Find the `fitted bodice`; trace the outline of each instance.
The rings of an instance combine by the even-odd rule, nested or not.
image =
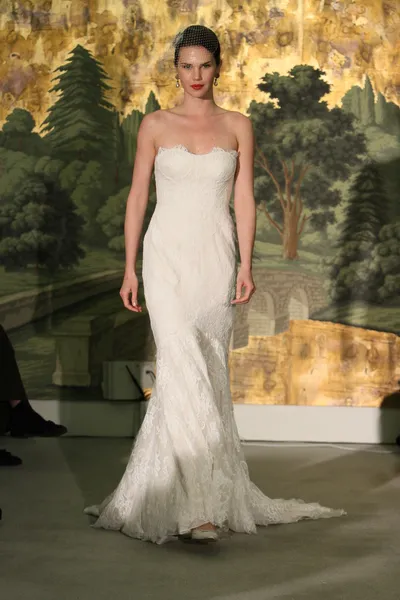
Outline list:
[[[238,152],[215,147],[209,152],[204,154],[192,154],[184,145],[177,145],[169,148],[160,147],[155,160],[155,174],[157,202],[148,231],[168,236],[173,234],[176,240],[180,240],[184,248],[200,244],[200,237],[204,241],[219,230],[229,238],[233,236],[233,224],[229,209],[229,204],[235,175]]]
[[[227,208],[231,196],[238,153],[236,150],[226,150],[215,146],[210,152],[203,154],[192,154],[184,145],[177,145],[169,148],[160,147],[155,160],[155,174],[157,198],[157,205],[172,208],[171,204],[183,209],[188,208],[195,212],[198,210],[202,213]]]

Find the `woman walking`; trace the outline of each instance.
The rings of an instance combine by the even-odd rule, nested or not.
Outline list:
[[[140,312],[135,264],[153,166],[156,179],[157,204],[143,241],[143,281],[145,298],[157,351],[157,380],[142,426],[134,444],[127,468],[116,490],[99,506],[86,508],[86,512],[98,517],[93,526],[119,530],[133,537],[160,543],[182,535],[201,541],[216,541],[221,530],[256,533],[256,525],[294,522],[301,519],[337,516],[344,512],[294,500],[271,500],[250,480],[235,421],[229,385],[228,354],[235,305],[249,302],[255,290],[251,267],[256,222],[253,189],[253,164],[254,138],[250,120],[238,112],[224,110],[213,101],[213,85],[217,85],[221,66],[219,41],[211,30],[202,26],[190,26],[175,38],[175,61],[177,85],[183,86],[183,103],[169,110],[161,110],[145,116],[140,126],[132,185],[127,204],[125,227],[126,249],[126,273],[120,294],[127,309]],[[229,209],[229,201],[233,188],[241,266],[236,268],[234,228]]]

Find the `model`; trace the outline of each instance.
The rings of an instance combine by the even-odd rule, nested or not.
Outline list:
[[[128,197],[125,224],[126,254],[126,273],[120,294],[127,309],[140,313],[136,259],[148,197],[149,183],[154,165],[156,181],[157,204],[144,238],[142,271],[145,298],[156,346],[156,384],[141,428],[135,441],[126,470],[117,488],[99,505],[84,510],[98,517],[93,526],[121,531],[129,536],[158,543],[184,536],[201,541],[216,541],[222,531],[256,533],[256,526],[342,515],[343,511],[295,500],[270,500],[250,479],[235,421],[229,385],[228,355],[235,305],[248,302],[255,290],[251,267],[256,222],[253,189],[253,164],[254,140],[251,121],[239,112],[223,110],[213,100],[213,84],[217,85],[221,67],[220,46],[215,34],[204,26],[190,26],[176,37],[174,47],[177,87],[183,86],[183,103],[169,110],[160,110],[145,116],[140,126],[131,190]],[[240,255],[240,268],[236,267],[234,226],[228,209],[232,190]]]

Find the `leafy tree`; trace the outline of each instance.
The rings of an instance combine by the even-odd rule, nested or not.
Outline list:
[[[341,302],[357,298],[365,300],[374,300],[376,288],[372,283],[370,266],[374,250],[378,243],[381,230],[387,224],[389,216],[389,202],[378,167],[374,164],[369,163],[364,165],[355,179],[350,189],[350,195],[348,205],[346,209],[343,228],[338,243],[338,251],[334,259],[330,264],[331,292],[332,301]]]
[[[113,196],[109,197],[106,203],[99,212],[97,220],[108,240],[108,248],[109,248],[117,253],[123,253],[125,245],[124,234],[124,226],[126,206],[127,199],[130,189],[129,187],[125,187]]]
[[[259,208],[264,211],[270,223],[279,233],[283,246],[283,257],[292,260],[298,258],[298,243],[307,223],[317,229],[323,229],[330,223],[334,222],[334,209],[341,200],[340,192],[332,187],[336,181],[346,179],[354,165],[358,164],[360,155],[365,152],[365,137],[353,129],[353,117],[340,108],[328,109],[327,103],[321,100],[330,91],[330,85],[322,79],[323,71],[306,65],[295,66],[286,77],[275,73],[265,75],[259,89],[269,94],[276,102],[259,103],[252,101],[249,108],[249,114],[254,126],[255,138],[255,196]]]
[[[369,277],[371,284],[371,288],[375,291],[374,299],[380,303],[390,300],[399,300],[400,290],[400,222],[385,225],[379,233],[379,242],[373,250],[372,255],[372,259],[369,263]]]
[[[35,173],[39,174],[45,178],[55,181],[58,181],[62,171],[65,166],[64,162],[58,159],[54,159],[50,156],[43,156],[38,159],[35,164]]]
[[[115,161],[114,111],[113,106],[105,98],[106,92],[112,88],[106,83],[109,78],[103,69],[99,61],[94,58],[91,53],[78,44],[71,53],[66,63],[55,70],[61,74],[57,78],[58,82],[49,92],[59,92],[59,99],[49,108],[49,113],[42,126],[44,132],[48,132],[45,139],[49,142],[58,156],[65,157],[73,156],[85,162],[90,160]]]
[[[35,122],[30,112],[24,109],[16,108],[7,116],[0,135],[0,147],[11,150],[20,151],[32,155],[42,155],[48,153],[48,146],[39,134],[32,132],[35,126]]]
[[[126,203],[130,189],[128,185],[116,193],[109,197],[107,201],[100,211],[97,220],[108,240],[108,247],[113,250],[119,253],[124,252],[124,226],[126,207]],[[133,110],[129,116],[124,119],[120,126],[119,140],[120,154],[120,162],[128,169],[130,178],[137,150],[137,138],[140,125],[144,117],[144,113],[138,110]],[[147,228],[154,209],[156,199],[155,197],[154,172],[149,187],[149,200],[144,220],[143,229],[144,233]],[[159,110],[160,106],[153,92],[151,92],[146,103],[145,112],[147,114],[154,111]]]
[[[59,188],[55,182],[34,174],[19,182],[14,192],[12,199],[0,204],[0,263],[8,270],[24,268],[30,265],[44,267],[51,272],[61,268],[68,268],[78,264],[84,253],[79,244],[82,222],[81,218],[76,214],[74,205],[68,195]]]
[[[0,205],[8,201],[12,201],[13,196],[21,181],[23,181],[35,171],[35,166],[37,158],[23,153],[10,150],[0,147]]]
[[[121,190],[115,195],[110,197],[105,205],[99,212],[98,221],[108,239],[108,247],[112,250],[118,253],[124,253],[125,244],[124,233],[124,225],[127,199],[131,188],[128,186]],[[149,199],[145,214],[142,232],[142,236],[146,232],[156,203],[155,191],[152,189],[149,195]]]
[[[62,189],[68,192],[71,196],[76,188],[77,182],[82,174],[86,167],[86,163],[85,163],[80,160],[72,160],[64,163],[64,167],[60,173],[59,178],[59,183]]]
[[[106,201],[107,196],[103,187],[104,174],[101,164],[95,161],[89,161],[84,167],[76,181],[71,197],[77,208],[77,212],[83,219],[85,223],[83,233],[86,243],[93,246],[97,246],[101,245],[105,242],[103,233],[97,221],[99,211]]]

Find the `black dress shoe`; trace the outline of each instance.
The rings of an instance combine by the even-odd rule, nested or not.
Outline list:
[[[30,437],[58,437],[67,433],[67,429],[65,426],[56,424],[52,421],[46,420],[35,411],[28,402],[21,402],[11,409],[11,415],[9,427],[9,431],[12,437],[21,437],[25,438]]]
[[[0,449],[0,466],[15,466],[20,465],[22,464],[22,460],[18,457],[13,455],[9,452],[3,449]]]

